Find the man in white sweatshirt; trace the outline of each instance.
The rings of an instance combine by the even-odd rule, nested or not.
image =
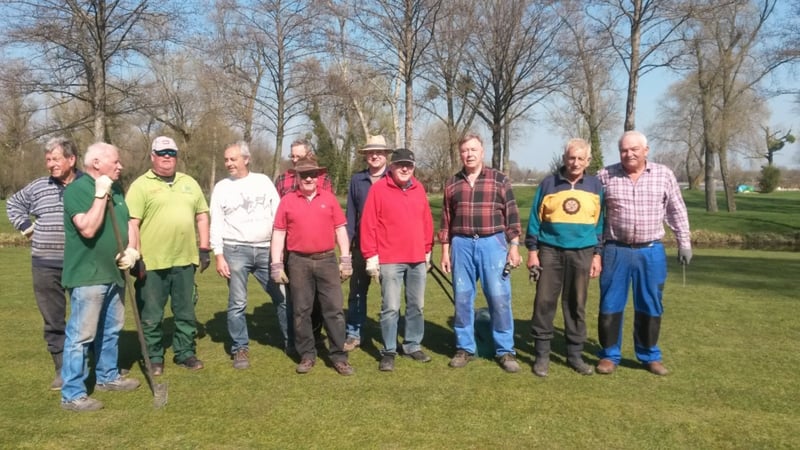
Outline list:
[[[270,245],[274,216],[280,201],[279,195],[271,179],[263,174],[249,172],[250,152],[246,142],[241,141],[227,146],[224,152],[224,163],[231,176],[220,181],[215,185],[211,198],[210,210],[211,214],[210,243],[215,254],[217,274],[227,279],[229,291],[227,315],[228,330],[232,340],[231,352],[235,369],[249,369],[249,339],[246,320],[248,274],[253,274],[270,297],[277,310],[277,315],[285,346],[289,345],[286,309],[286,297],[280,286],[270,280]]]

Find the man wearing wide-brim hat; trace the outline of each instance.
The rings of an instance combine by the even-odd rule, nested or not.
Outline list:
[[[344,347],[345,351],[351,351],[360,346],[361,340],[361,331],[367,315],[367,307],[366,303],[370,281],[370,276],[366,273],[365,260],[361,253],[358,233],[361,217],[368,193],[372,185],[383,177],[387,172],[387,157],[392,151],[387,145],[383,136],[378,135],[369,137],[365,146],[358,151],[364,156],[367,168],[354,174],[351,179],[348,191],[346,212],[347,216],[347,231],[351,244],[351,249],[353,257],[353,275],[350,280],[350,284],[346,330],[347,335]]]
[[[318,165],[315,158],[308,157],[298,161],[293,169],[298,181],[298,188],[282,198],[275,217],[272,239],[270,277],[277,283],[288,284],[293,311],[295,347],[300,357],[300,363],[295,367],[298,374],[308,373],[314,367],[317,357],[311,321],[311,314],[316,296],[319,303],[330,344],[329,355],[336,371],[342,375],[352,375],[354,371],[343,348],[345,337],[345,330],[341,282],[352,276],[352,263],[346,229],[346,219],[336,197],[328,191],[317,189],[318,178],[327,171]],[[341,257],[337,265],[335,248],[338,244]],[[287,249],[285,262],[283,249]]]

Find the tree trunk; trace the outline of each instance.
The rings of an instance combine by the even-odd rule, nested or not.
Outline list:
[[[635,124],[636,101],[638,90],[639,73],[640,63],[641,27],[642,13],[642,0],[633,0],[634,12],[634,17],[631,23],[631,31],[630,35],[631,43],[631,53],[629,71],[629,78],[626,105],[626,114],[624,126],[624,131],[635,130]]]
[[[497,117],[496,116],[491,128],[492,130],[492,156],[491,161],[492,167],[499,170],[501,168],[502,142],[502,129],[501,118]]]
[[[724,188],[728,212],[736,212],[735,195],[735,188],[732,184],[729,174],[727,158],[727,151],[724,150],[719,151],[720,172],[723,183],[723,188]]]
[[[705,154],[705,194],[706,208],[707,212],[718,212],[714,175],[715,162],[714,159],[714,153],[711,148],[706,147]]]

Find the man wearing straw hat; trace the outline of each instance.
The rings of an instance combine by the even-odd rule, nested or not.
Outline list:
[[[387,156],[392,150],[387,147],[383,136],[378,135],[369,137],[365,146],[358,151],[365,157],[367,168],[354,174],[351,179],[348,192],[346,212],[347,220],[347,231],[351,244],[351,250],[353,257],[353,275],[350,281],[346,327],[347,336],[344,346],[345,351],[351,351],[360,346],[361,340],[361,329],[366,319],[367,311],[366,301],[371,278],[366,271],[366,263],[361,251],[358,231],[367,195],[371,187],[387,173]]]
[[[324,325],[330,342],[329,355],[336,371],[342,375],[352,375],[354,371],[343,348],[345,336],[342,283],[352,275],[352,263],[346,229],[346,219],[336,197],[329,192],[317,188],[318,179],[327,172],[325,168],[319,166],[312,156],[298,161],[293,170],[298,183],[298,189],[282,198],[275,217],[272,238],[270,276],[278,284],[289,284],[293,316],[295,347],[301,359],[295,370],[299,374],[309,373],[315,364],[316,356],[311,320],[311,314],[316,297],[319,303]],[[338,245],[341,256],[338,265],[335,250]],[[285,261],[283,249],[287,249]]]

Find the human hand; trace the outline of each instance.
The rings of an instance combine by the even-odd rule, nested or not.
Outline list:
[[[210,250],[206,248],[200,248],[199,251],[200,273],[202,273],[209,267],[210,263]]]
[[[346,256],[341,256],[340,259],[339,269],[340,275],[340,281],[343,282],[350,278],[353,274],[352,261],[352,256],[348,255]]]
[[[111,178],[106,175],[102,175],[95,180],[95,189],[96,187],[95,196],[97,198],[103,198],[110,194],[111,192],[113,181]]]
[[[137,280],[141,281],[145,280],[146,276],[146,267],[144,262],[142,258],[139,258],[130,269],[129,274]]]
[[[427,252],[425,255],[426,269],[428,271],[430,271],[432,267],[431,260],[431,252]]]
[[[678,260],[680,264],[685,265],[689,265],[690,262],[692,258],[692,252],[691,248],[680,248],[678,252]]]
[[[116,255],[116,260],[118,268],[122,270],[127,270],[134,266],[139,259],[140,255],[138,251],[134,248],[128,247],[123,252]]]
[[[284,270],[284,264],[281,262],[277,262],[270,265],[270,276],[273,281],[278,284],[288,284],[289,280]]]
[[[366,273],[373,278],[374,281],[379,282],[380,272],[380,267],[378,254],[366,259]]]
[[[30,239],[33,234],[34,230],[34,225],[30,224],[28,227],[23,230],[20,231],[23,236]]]
[[[542,271],[542,267],[538,265],[529,265],[529,282],[532,283],[538,283],[539,280],[541,276]]]

